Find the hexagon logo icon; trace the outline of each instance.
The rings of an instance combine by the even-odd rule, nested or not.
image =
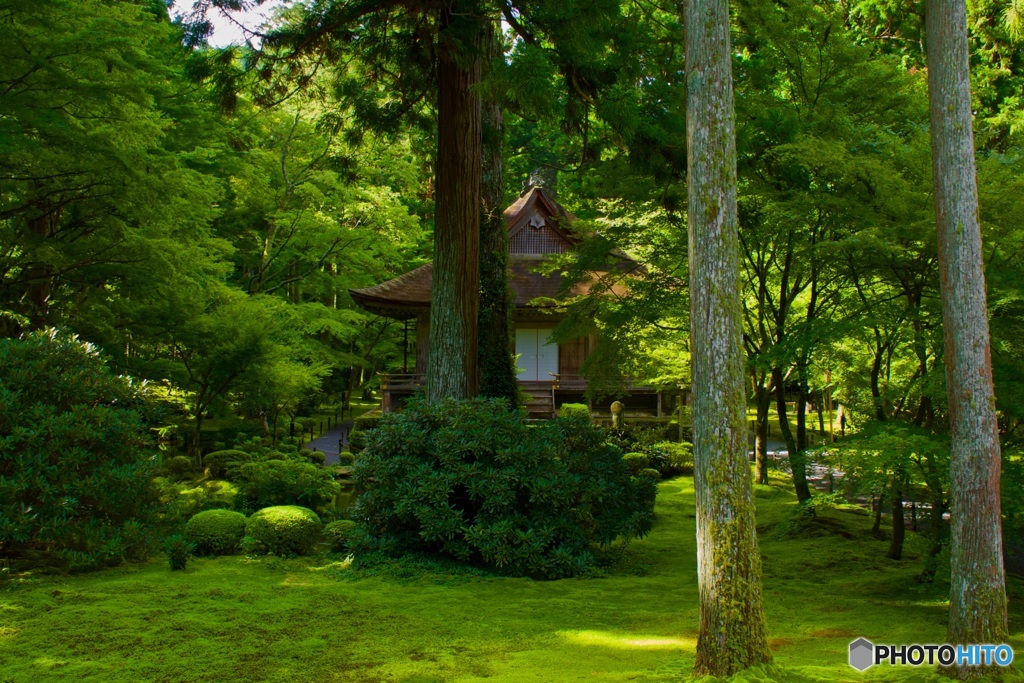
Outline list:
[[[859,671],[863,671],[874,665],[873,651],[874,647],[871,642],[862,637],[850,643],[848,661],[850,666]]]

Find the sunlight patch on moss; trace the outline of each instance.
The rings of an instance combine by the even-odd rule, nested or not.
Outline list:
[[[575,644],[608,647],[622,649],[640,648],[663,649],[685,649],[696,650],[696,639],[692,638],[629,634],[629,635],[614,634],[606,631],[586,630],[579,631],[559,631],[558,635]]]

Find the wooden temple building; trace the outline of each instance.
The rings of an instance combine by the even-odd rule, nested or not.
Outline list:
[[[520,385],[532,397],[527,407],[533,417],[551,417],[562,403],[583,403],[588,380],[581,374],[581,367],[598,342],[594,337],[583,337],[559,343],[549,340],[552,332],[562,319],[554,303],[561,296],[572,297],[588,293],[593,281],[578,283],[562,294],[563,279],[558,273],[544,275],[535,271],[545,257],[573,250],[579,239],[567,228],[576,218],[556,202],[542,186],[531,186],[503,213],[509,234],[510,282],[515,301],[513,323]],[[406,372],[385,374],[382,378],[383,410],[391,410],[423,386],[427,362],[432,278],[432,264],[427,264],[376,286],[349,291],[355,302],[369,312],[409,323],[415,321],[415,366]],[[628,406],[661,416],[661,394],[651,387],[634,386],[624,380],[624,390],[629,391]],[[625,268],[636,264],[622,256]]]

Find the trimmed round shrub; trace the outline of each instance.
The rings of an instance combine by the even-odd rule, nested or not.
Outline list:
[[[304,555],[310,552],[319,541],[323,530],[323,525],[318,515],[312,510],[299,506],[290,505],[269,507],[259,510],[250,517],[245,528],[246,537],[244,544],[247,550],[256,554],[272,554],[282,556]]]
[[[311,464],[322,466],[325,464],[326,457],[324,453],[319,451],[308,451],[304,450],[301,453],[305,460]]]
[[[343,452],[339,454],[339,464],[345,466],[350,466],[354,464],[356,459],[354,454],[350,452]]]
[[[637,452],[624,454],[623,459],[632,474],[636,475],[649,466],[650,462],[650,458],[645,454]]]
[[[194,472],[194,465],[192,461],[189,457],[178,455],[164,462],[164,469],[172,476],[178,479],[186,478]]]
[[[651,526],[655,487],[645,480],[631,476],[621,451],[607,444],[607,435],[587,419],[555,419],[536,425],[527,423],[523,411],[509,411],[507,402],[500,399],[445,400],[430,402],[413,397],[401,413],[388,413],[379,427],[368,434],[367,445],[353,468],[355,481],[361,492],[352,514],[359,528],[349,544],[358,556],[368,551],[397,556],[415,553],[432,553],[487,566],[507,574],[551,579],[584,574],[596,563],[591,547],[647,534]]]
[[[195,546],[195,554],[200,555],[221,555],[230,554],[237,551],[246,530],[246,517],[239,512],[223,509],[214,509],[201,512],[193,516],[185,526],[185,538]]]
[[[357,526],[355,522],[351,520],[338,520],[327,525],[324,529],[324,537],[330,544],[331,552],[342,552],[348,549],[349,542],[353,535]]]
[[[648,450],[650,461],[648,466],[658,470],[663,477],[669,477],[693,473],[693,460],[692,445],[687,442],[661,442],[651,446]]]
[[[585,404],[575,403],[565,403],[559,409],[559,417],[563,418],[574,417],[590,419],[591,415],[589,407]]]
[[[340,488],[329,470],[308,463],[285,459],[245,464],[239,469],[236,507],[244,511],[253,511],[267,507],[283,505],[299,505],[323,512],[331,508]]]
[[[231,478],[232,473],[237,474],[237,468],[241,465],[252,461],[252,457],[249,453],[239,450],[222,450],[209,453],[204,457],[204,463],[208,474],[212,477],[220,479],[225,478]]]

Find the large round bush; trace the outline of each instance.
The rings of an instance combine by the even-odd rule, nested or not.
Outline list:
[[[594,563],[591,544],[608,544],[620,537],[631,538],[649,531],[656,488],[647,478],[632,477],[620,450],[606,443],[606,435],[583,416],[555,419],[539,425],[527,424],[521,412],[510,412],[500,399],[477,399],[466,401],[446,400],[429,404],[422,400],[411,400],[403,411],[386,415],[377,429],[367,433],[367,446],[355,464],[355,479],[363,489],[353,514],[360,528],[352,541],[356,551],[407,552],[434,552],[489,565],[511,574],[555,578],[583,573]]]
[[[283,505],[299,505],[323,512],[333,505],[340,487],[327,469],[296,460],[284,459],[245,464],[239,468],[236,507],[245,511],[252,511],[267,507]]]
[[[230,554],[237,551],[246,529],[246,517],[239,512],[223,509],[214,509],[201,512],[193,516],[185,526],[185,539],[194,544],[196,555],[219,555]]]
[[[321,520],[315,512],[305,507],[289,505],[264,508],[253,514],[246,523],[246,546],[249,551],[260,554],[272,554],[286,556],[307,554],[319,542],[323,528]]]
[[[252,456],[245,451],[230,449],[211,452],[204,456],[204,464],[210,476],[219,479],[225,478],[236,479],[238,467],[252,461]]]
[[[0,556],[16,562],[27,556],[71,569],[85,569],[146,555],[156,539],[149,531],[159,508],[159,495],[153,483],[157,459],[150,453],[147,424],[151,407],[139,386],[111,371],[96,348],[64,334],[36,332],[17,339],[0,339]]]

